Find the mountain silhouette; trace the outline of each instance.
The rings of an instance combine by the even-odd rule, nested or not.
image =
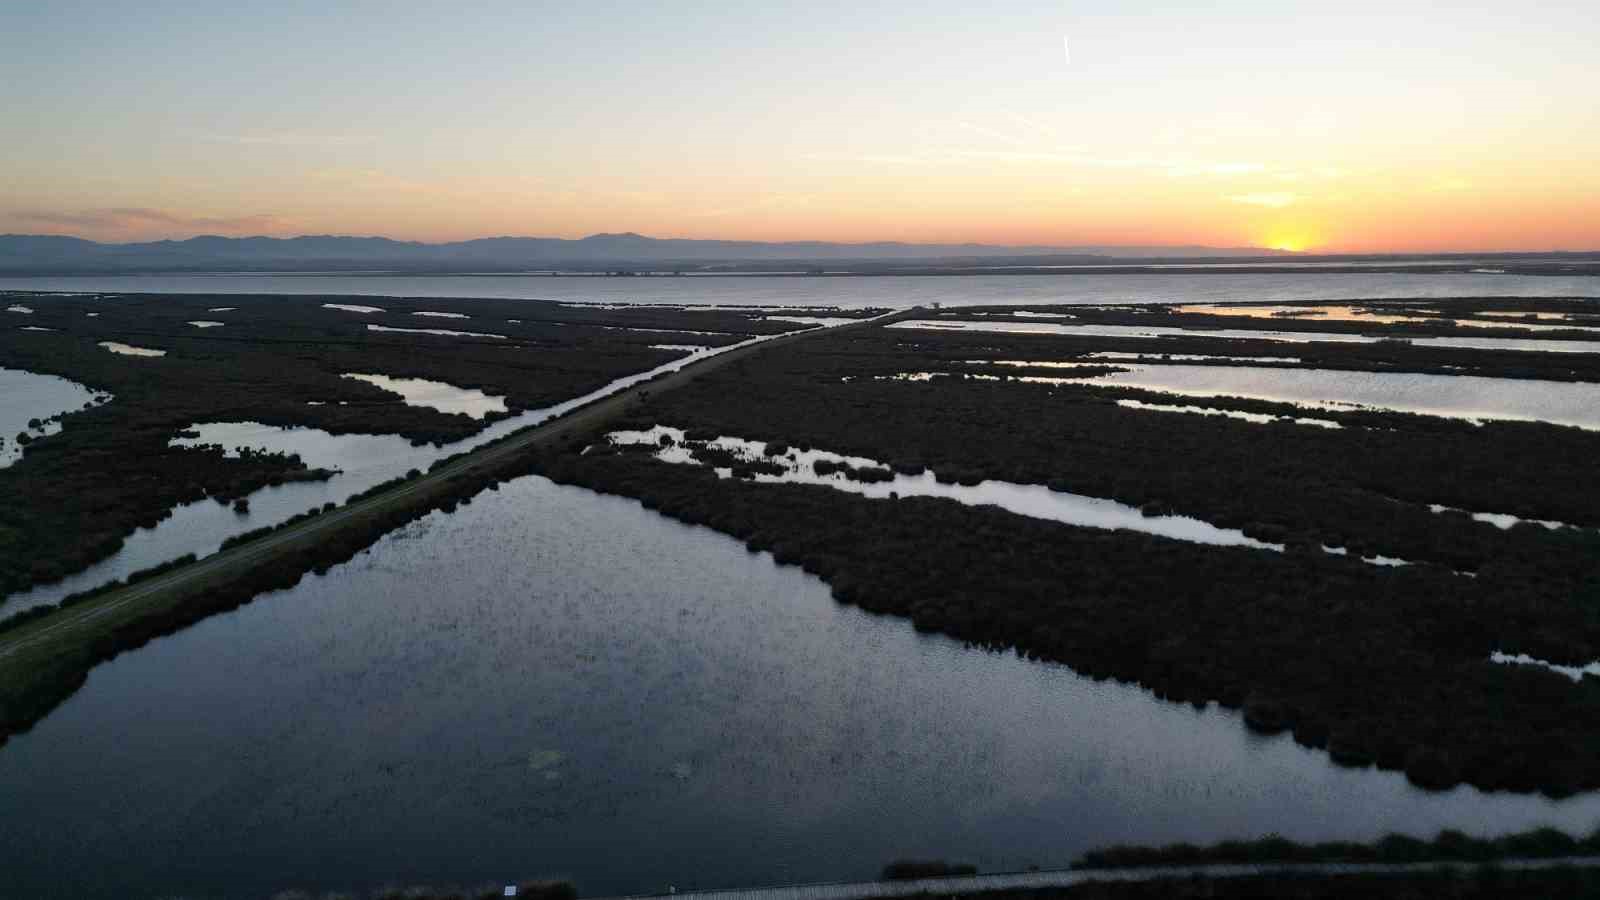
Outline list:
[[[1013,261],[1031,265],[1103,262],[1108,259],[1275,256],[1258,248],[1001,246],[972,243],[928,244],[897,242],[840,243],[817,241],[775,242],[654,238],[631,232],[594,234],[578,239],[501,236],[453,242],[428,243],[376,237],[309,235],[285,238],[203,235],[186,239],[106,244],[66,235],[0,235],[0,271],[194,271],[233,267],[257,270],[349,270],[354,268],[522,270],[619,268],[690,269],[747,263],[792,263],[796,269],[827,262],[889,263],[998,264]]]

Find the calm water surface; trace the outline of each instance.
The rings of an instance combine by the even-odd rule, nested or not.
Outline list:
[[[462,388],[440,381],[417,378],[407,378],[376,374],[347,373],[343,377],[364,381],[401,396],[408,405],[430,408],[446,413],[457,413],[480,419],[491,413],[507,411],[503,396],[491,396],[478,389]]]
[[[933,320],[914,319],[901,321],[885,327],[917,331],[974,332],[1146,339],[1169,337],[1260,340],[1297,344],[1319,342],[1372,344],[1391,339],[1380,335],[1366,335],[1330,332],[1292,332],[1245,329],[1191,329],[1174,326],[1079,325],[1030,322]],[[1577,353],[1600,353],[1600,341],[1522,338],[1406,337],[1406,342],[1419,347]]]
[[[31,421],[80,410],[97,396],[103,396],[82,385],[64,378],[20,370],[0,368],[0,469],[12,464],[23,456],[23,445],[17,441],[18,434],[26,433],[31,440],[59,432],[63,425],[59,422],[41,422],[40,428],[29,426]]]
[[[185,274],[0,278],[0,289],[93,292],[274,293],[434,297],[527,298],[582,302],[831,306],[851,308],[939,303],[946,305],[1141,302],[1203,303],[1207,302],[1366,299],[1403,297],[1526,296],[1600,297],[1600,277],[1475,274],[1334,274],[1310,271],[1285,274],[1242,273],[1188,274],[1114,274],[851,277],[667,277],[629,278],[486,275],[482,276]]]
[[[975,650],[833,602],[824,583],[716,533],[671,522],[627,501],[527,477],[390,535],[348,564],[100,666],[80,693],[0,752],[0,868],[15,895],[90,897],[150,893],[258,897],[288,886],[366,888],[388,880],[480,882],[536,875],[572,876],[583,894],[872,876],[888,859],[912,856],[968,859],[990,870],[1065,863],[1085,848],[1117,841],[1204,841],[1277,832],[1296,838],[1370,838],[1391,829],[1424,834],[1448,825],[1481,834],[1545,824],[1588,830],[1600,816],[1600,795],[1559,802],[1528,796],[1417,792],[1395,774],[1340,769],[1286,738],[1252,738],[1234,715],[1160,702],[1135,687],[1082,679],[1068,669]]]
[[[722,435],[708,442],[710,448],[731,451],[744,460],[784,466],[782,473],[757,472],[752,480],[758,483],[794,483],[819,485],[879,500],[897,497],[940,497],[971,506],[995,506],[1020,515],[1090,528],[1133,530],[1173,539],[1218,546],[1281,550],[1284,546],[1256,541],[1237,529],[1222,528],[1194,518],[1175,515],[1145,516],[1139,508],[1107,499],[1052,490],[1046,486],[987,480],[973,486],[940,482],[930,469],[914,475],[893,472],[889,480],[873,482],[853,480],[840,473],[821,475],[814,470],[818,462],[888,470],[887,463],[867,458],[843,455],[826,450],[789,448],[781,455],[768,455],[767,442]],[[654,454],[655,458],[673,464],[702,465],[694,451],[685,444],[685,430],[659,425],[647,431],[612,431],[605,438],[618,445],[660,446],[664,437],[672,441]],[[716,467],[718,477],[731,477],[731,468]]]
[[[1235,397],[1295,404],[1311,409],[1340,410],[1367,408],[1483,422],[1490,420],[1544,422],[1600,431],[1600,384],[1475,376],[1243,366],[1117,363],[1126,371],[1082,378],[1038,376],[1021,376],[1020,382],[1121,386],[1196,398]],[[993,361],[1005,365],[1031,365],[1030,361]]]

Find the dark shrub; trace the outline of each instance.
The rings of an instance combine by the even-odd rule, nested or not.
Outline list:
[[[1429,858],[1429,845],[1425,842],[1409,836],[1390,834],[1379,840],[1376,845],[1376,851],[1380,860],[1387,862],[1411,862]]]
[[[976,867],[968,864],[953,864],[942,861],[929,861],[904,860],[892,862],[883,868],[882,878],[886,880],[913,880],[917,879],[974,875],[977,871]]]
[[[1432,748],[1417,748],[1408,755],[1405,768],[1406,775],[1411,782],[1421,787],[1432,790],[1445,790],[1460,782],[1459,770],[1447,753]]]
[[[1286,730],[1292,726],[1292,714],[1284,705],[1277,701],[1268,698],[1252,697],[1247,700],[1244,709],[1244,721],[1250,729],[1265,734],[1275,734]]]
[[[566,881],[553,880],[527,881],[518,884],[518,899],[535,898],[535,900],[576,900],[577,892],[573,884]]]
[[[1528,832],[1506,836],[1495,842],[1503,855],[1530,857],[1550,857],[1572,855],[1578,851],[1580,844],[1575,838],[1561,831],[1547,827]]]
[[[848,467],[846,473],[847,477],[863,483],[878,483],[892,481],[895,475],[887,468],[873,467]]]
[[[1363,767],[1371,765],[1375,760],[1375,751],[1372,746],[1371,735],[1357,728],[1343,728],[1332,733],[1329,739],[1328,748],[1333,761],[1340,765],[1352,767]]]

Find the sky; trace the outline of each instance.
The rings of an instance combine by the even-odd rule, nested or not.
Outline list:
[[[1600,249],[1600,19],[1590,3],[1041,2],[805,3],[261,3],[52,3],[0,4],[0,233],[55,233],[118,241],[220,235],[362,234],[431,241],[502,235],[573,237],[604,231],[722,239],[1251,246],[1338,252]]]

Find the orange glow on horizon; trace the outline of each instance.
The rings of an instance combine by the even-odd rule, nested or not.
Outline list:
[[[1298,253],[1314,252],[1325,248],[1328,243],[1317,230],[1306,226],[1280,226],[1266,230],[1263,238],[1255,244],[1268,250]]]
[[[1600,250],[1600,118],[1594,111],[1593,17],[1582,4],[1545,4],[1536,16],[1508,13],[1498,4],[1389,3],[1371,9],[1312,4],[1061,4],[1033,1],[982,8],[934,2],[911,16],[884,4],[841,4],[822,17],[788,4],[645,4],[623,17],[603,5],[568,4],[553,18],[537,4],[497,3],[472,15],[394,3],[365,18],[321,4],[223,4],[227,14],[197,17],[177,8],[85,17],[64,3],[21,4],[0,34],[0,57],[23,128],[0,143],[0,233],[70,235],[111,242],[222,236],[339,234],[434,242],[501,236],[572,238],[625,231],[660,238],[766,241],[973,243],[1002,246],[1271,248],[1321,254]],[[1060,34],[1070,25],[1073,52],[1065,56]]]
[[[1265,249],[1301,253],[1585,251],[1600,248],[1600,193],[1572,190],[1587,175],[1520,177],[1515,184],[1468,177],[1422,179],[1410,169],[1366,173],[1351,165],[1341,174],[1277,183],[1270,173],[1184,177],[1116,170],[1083,172],[1046,163],[927,166],[908,170],[853,163],[728,180],[703,190],[629,183],[535,182],[499,172],[409,179],[376,172],[318,172],[274,183],[271,195],[245,184],[224,203],[174,190],[160,207],[138,193],[110,199],[84,195],[57,216],[31,210],[10,216],[0,207],[0,232],[66,234],[110,241],[186,238],[196,234],[253,235],[344,234],[439,242],[499,235],[579,238],[593,233],[630,231],[658,238],[773,241],[964,243],[1074,247],[1156,246]]]

